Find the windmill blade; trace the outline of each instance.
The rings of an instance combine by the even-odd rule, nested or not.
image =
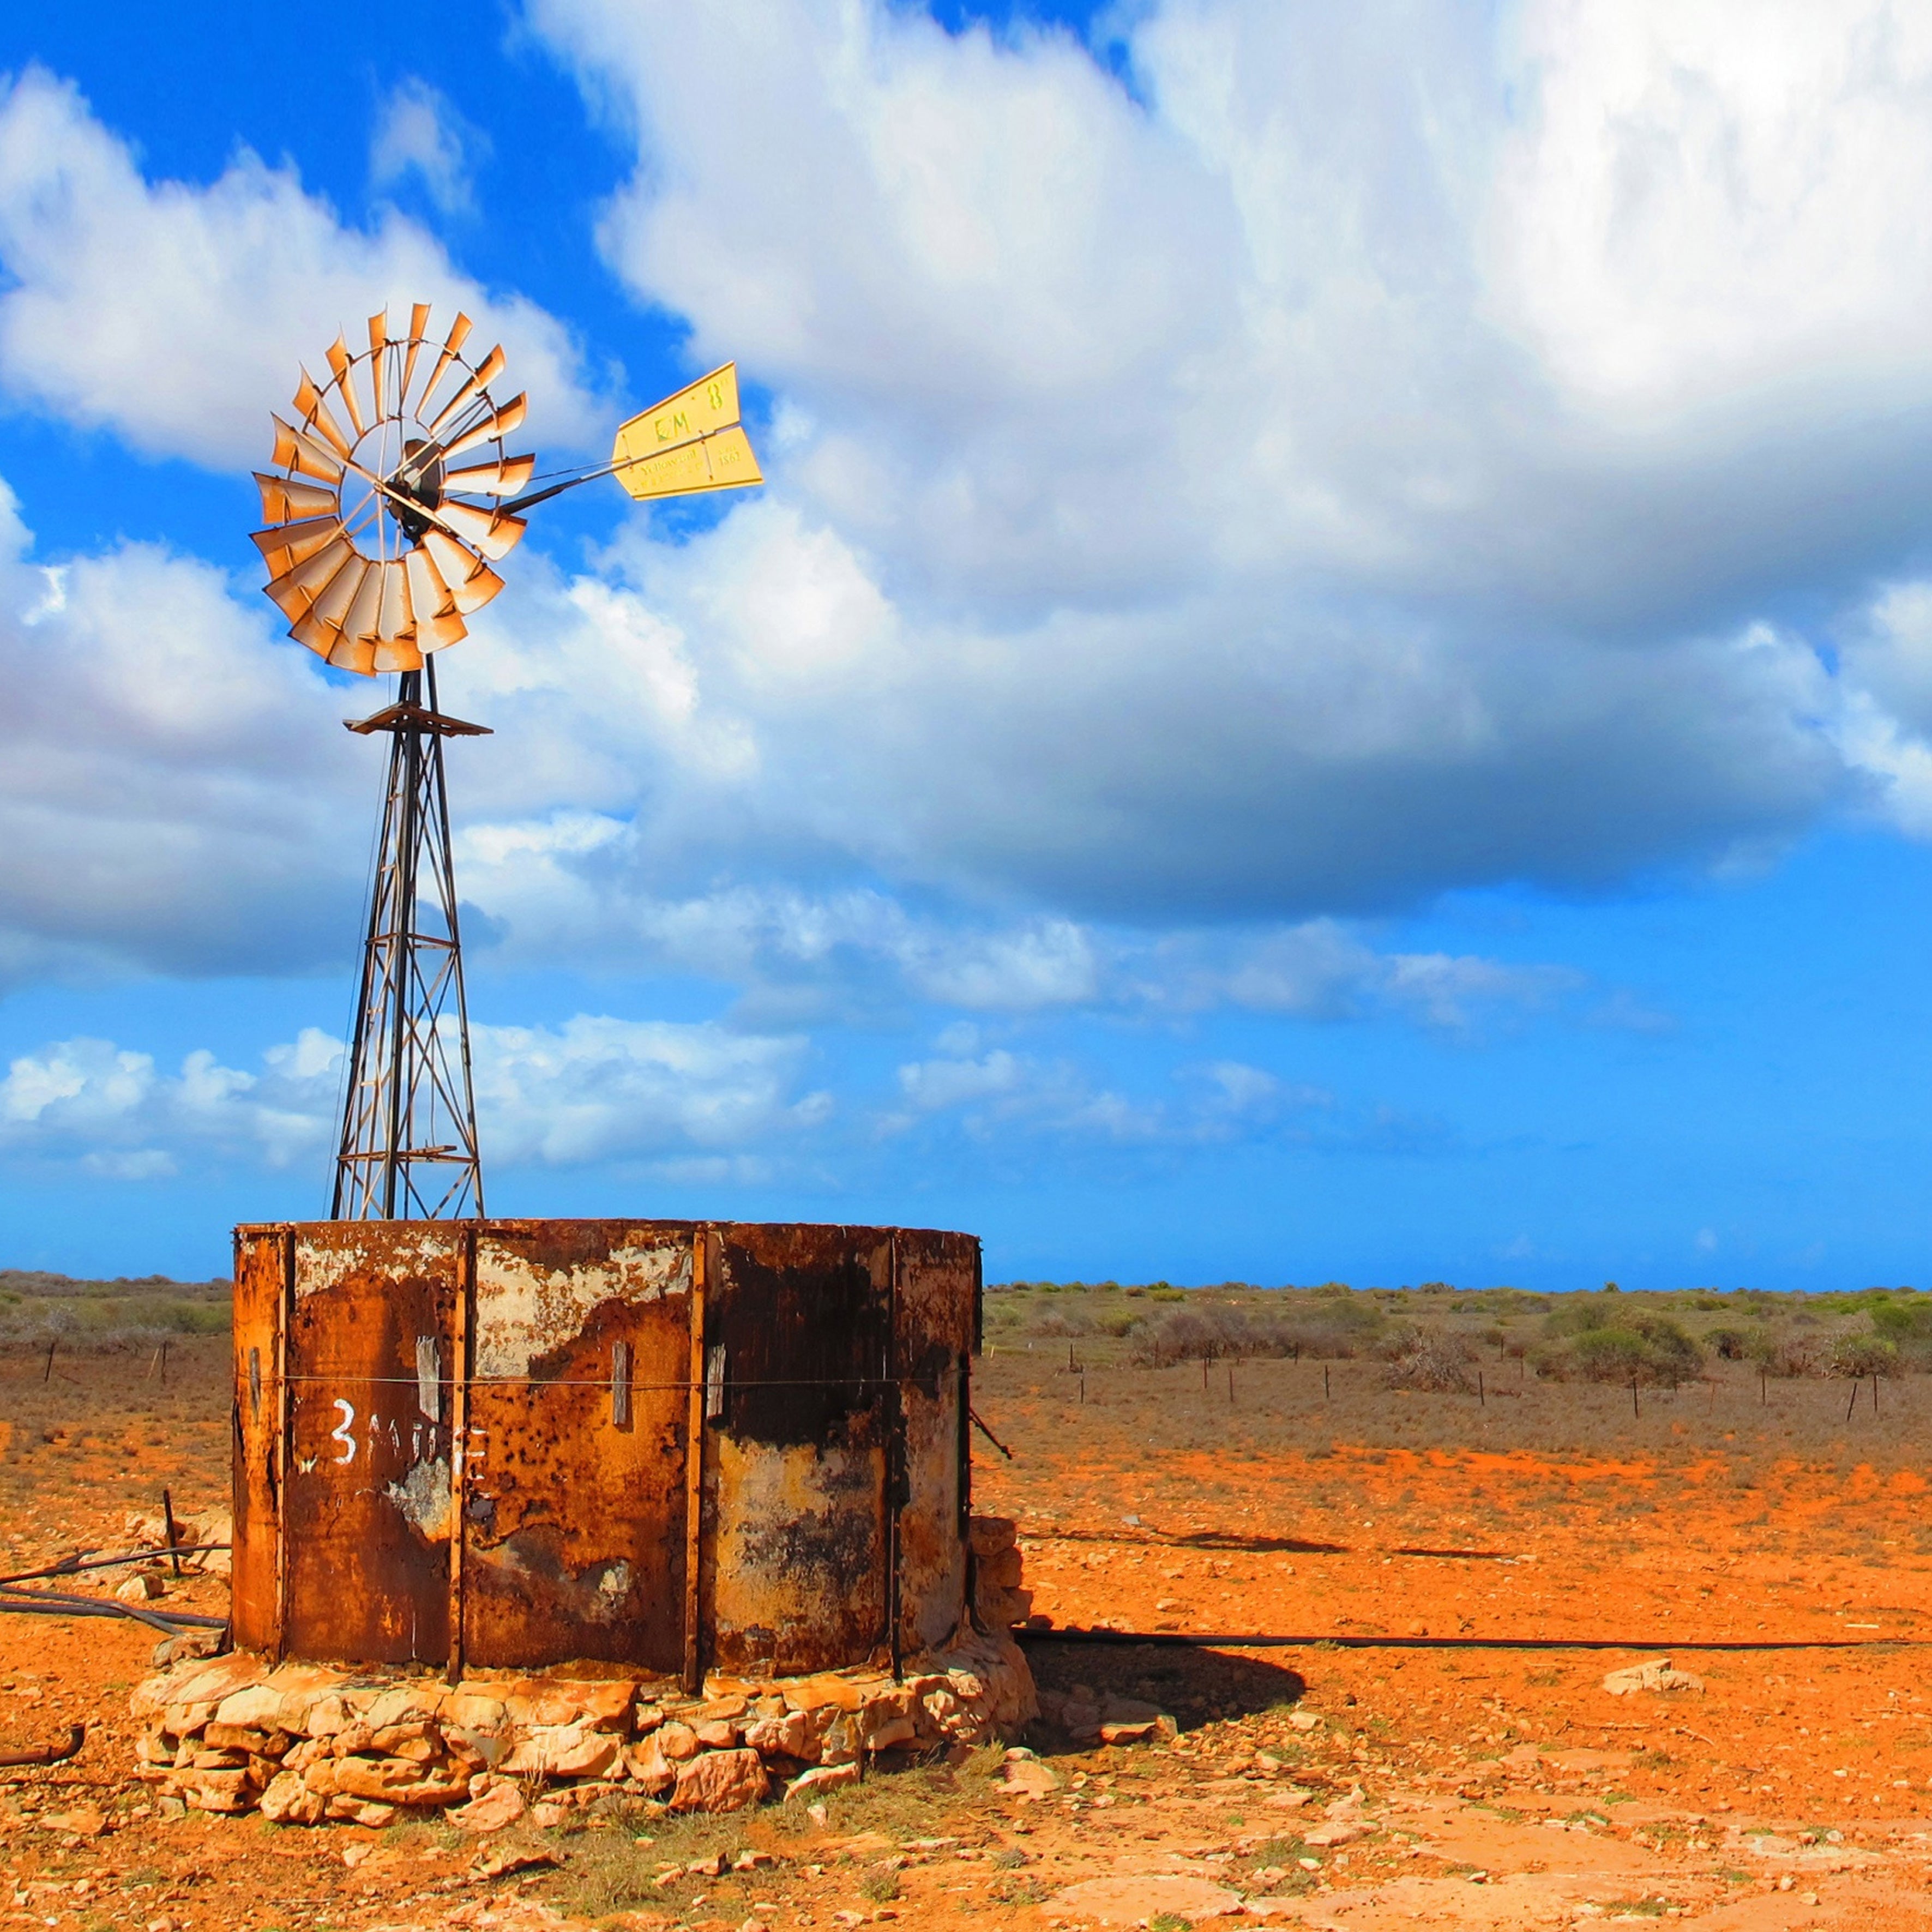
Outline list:
[[[447,586],[455,610],[466,616],[489,602],[502,589],[502,580],[482,560],[442,530],[431,527],[422,538],[422,548],[429,553],[439,575]]]
[[[638,500],[753,486],[764,480],[742,428],[734,426],[692,442],[633,463],[613,472],[627,493]]]
[[[419,546],[410,550],[404,560],[409,576],[418,648],[426,653],[445,647],[467,634],[467,628],[457,608],[454,598],[427,549]]]
[[[323,395],[304,368],[293,400],[294,408],[309,427],[319,432],[338,454],[346,459],[350,456],[352,446],[328,409]]]
[[[456,606],[451,589],[429,551],[420,544],[411,548],[403,560],[410,583],[412,608],[419,626],[428,617],[455,613]]]
[[[382,562],[372,562],[363,574],[347,610],[340,620],[344,635],[352,640],[376,639],[387,572]]]
[[[338,573],[361,560],[347,536],[341,536],[272,578],[265,589],[268,595],[292,621],[302,618],[314,607]]]
[[[410,581],[402,558],[394,557],[384,560],[378,567],[380,578],[379,603],[374,624],[374,633],[380,641],[391,644],[413,631],[413,622]]]
[[[418,304],[413,305],[398,401],[398,412],[406,410],[411,381],[420,348],[427,338],[427,328],[431,310],[430,304]]]
[[[446,499],[434,513],[458,537],[494,562],[514,548],[527,528],[523,519],[505,515],[496,510]]]
[[[487,390],[488,384],[502,373],[506,362],[501,345],[495,346],[456,388],[434,418],[426,425],[431,436],[436,435],[442,425],[468,398],[481,391]]]
[[[506,437],[521,427],[527,412],[527,397],[521,392],[476,424],[440,444],[440,454],[446,459],[490,440]]]
[[[679,448],[740,422],[740,410],[736,364],[724,364],[620,426],[614,442],[612,465],[628,464],[665,450]]]
[[[332,660],[332,654],[343,640],[338,628],[321,622],[311,609],[291,623],[290,636],[326,660]]]
[[[367,431],[351,381],[352,367],[344,335],[340,333],[326,354],[358,439]]]
[[[418,649],[427,655],[460,640],[467,634],[467,627],[461,616],[454,612],[418,619],[416,633]]]
[[[253,472],[262,496],[263,521],[269,523],[280,522],[334,512],[337,503],[337,491],[320,485],[307,484],[261,472]]]
[[[368,561],[357,554],[330,579],[325,589],[316,596],[310,612],[320,623],[340,630],[346,628],[344,620],[370,572]]]
[[[344,472],[344,464],[326,445],[272,415],[278,436],[271,460],[278,466],[299,470],[332,483],[339,483]]]
[[[379,640],[374,646],[374,670],[377,674],[421,670],[423,661],[422,652],[412,633],[406,637],[386,642]]]
[[[446,472],[442,482],[445,492],[500,496],[509,494],[525,488],[533,473],[536,459],[532,454],[508,458]]]
[[[376,647],[374,640],[340,636],[328,653],[328,661],[334,666],[370,677],[376,674]]]
[[[342,525],[332,506],[327,514],[260,530],[250,534],[274,575],[278,575],[319,550],[342,532]]]
[[[422,393],[422,402],[425,405],[440,382],[446,368],[463,347],[473,326],[467,316],[459,310]]]
[[[385,415],[383,398],[383,366],[388,343],[386,310],[368,318],[368,333],[371,358],[371,379],[375,420],[380,422]]]

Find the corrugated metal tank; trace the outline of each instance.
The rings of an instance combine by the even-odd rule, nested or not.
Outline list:
[[[699,1682],[704,1671],[785,1674],[900,1660],[946,1641],[968,1604],[968,1384],[980,1294],[979,1242],[959,1233],[840,1226],[605,1220],[280,1223],[236,1231],[233,1619],[238,1644],[293,1658],[480,1667],[602,1658]]]

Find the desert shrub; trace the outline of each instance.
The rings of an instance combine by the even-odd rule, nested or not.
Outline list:
[[[1348,1303],[1328,1304],[1300,1316],[1256,1315],[1238,1306],[1208,1301],[1174,1309],[1138,1329],[1136,1358],[1156,1366],[1184,1360],[1298,1356],[1341,1360],[1364,1352],[1384,1324],[1384,1318],[1372,1304]]]
[[[1766,1375],[1790,1379],[1817,1372],[1823,1352],[1821,1338],[1783,1330],[1762,1332],[1748,1346],[1748,1358]]]
[[[1895,1343],[1882,1336],[1854,1334],[1839,1336],[1833,1344],[1826,1362],[1827,1373],[1852,1379],[1895,1373],[1899,1366],[1899,1351]]]
[[[1755,1342],[1762,1337],[1762,1330],[1724,1325],[1708,1331],[1705,1338],[1714,1352],[1723,1360],[1736,1361],[1748,1359]]]
[[[1122,1310],[1108,1312],[1100,1318],[1097,1325],[1100,1333],[1117,1339],[1124,1338],[1142,1326],[1147,1318],[1138,1311]]]
[[[1077,1309],[1066,1312],[1056,1310],[1040,1316],[1030,1324],[1027,1332],[1044,1337],[1067,1338],[1090,1335],[1096,1330],[1094,1319],[1084,1311]]]
[[[1580,1328],[1539,1350],[1536,1362],[1539,1375],[1553,1379],[1674,1385],[1693,1378],[1701,1371],[1702,1358],[1697,1345],[1679,1325],[1663,1317],[1627,1314],[1616,1324],[1598,1324]]]
[[[1475,1389],[1474,1352],[1465,1337],[1440,1331],[1408,1333],[1400,1351],[1389,1356],[1384,1378],[1387,1387],[1439,1392],[1472,1393]]]
[[[1932,1303],[1915,1298],[1900,1302],[1887,1298],[1868,1308],[1872,1340],[1891,1347],[1897,1367],[1922,1370],[1932,1369]]]

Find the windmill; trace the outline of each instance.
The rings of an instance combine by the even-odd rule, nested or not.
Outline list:
[[[440,710],[433,654],[466,634],[466,619],[502,590],[498,563],[525,533],[524,512],[568,489],[608,475],[638,500],[745,487],[763,480],[740,421],[736,364],[725,364],[619,427],[608,462],[536,476],[534,456],[508,452],[526,412],[524,395],[494,400],[506,363],[500,346],[472,362],[465,352],[472,323],[459,312],[441,341],[430,338],[430,305],[415,304],[406,333],[392,334],[386,310],[368,319],[368,348],[352,352],[343,334],[326,352],[327,382],[302,370],[289,422],[274,416],[274,473],[257,472],[265,527],[253,534],[270,575],[265,590],[290,621],[290,634],[336,667],[364,676],[398,674],[395,701],[346,728],[392,741],[335,1168],[332,1219],[481,1218],[484,1205],[442,746],[446,738],[490,734]]]

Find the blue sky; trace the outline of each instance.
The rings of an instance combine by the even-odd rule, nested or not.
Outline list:
[[[338,723],[380,698],[290,642],[259,587],[250,478],[302,363],[386,302],[464,305],[506,349],[544,465],[594,457],[618,420],[720,359],[740,360],[764,490],[650,510],[598,487],[548,505],[441,676],[446,703],[496,729],[451,758],[492,1210],[902,1221],[981,1232],[992,1276],[1806,1287],[1924,1281],[1932,888],[1931,6],[1304,6],[1270,0],[1154,0],[1128,8],[522,0],[468,21],[347,7],[319,58],[308,24],[257,8],[100,8],[0,26],[0,1262],[92,1272],[220,1270],[232,1222],[322,1212],[380,756]]]

